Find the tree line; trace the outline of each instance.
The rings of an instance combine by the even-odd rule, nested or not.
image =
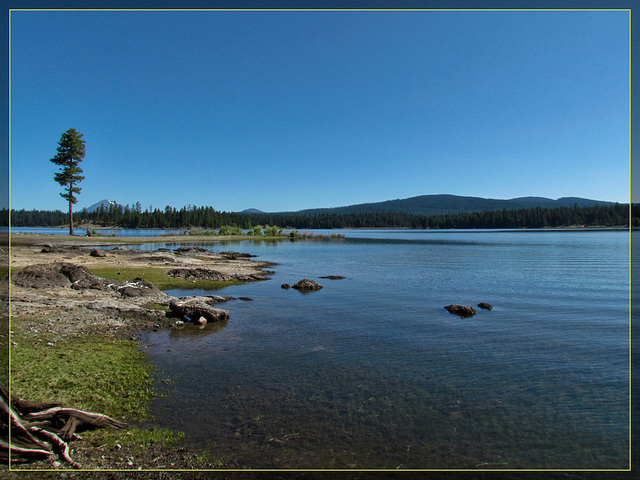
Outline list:
[[[208,229],[217,229],[228,226],[250,229],[258,225],[278,225],[291,228],[306,229],[370,228],[463,229],[538,228],[575,226],[600,227],[628,226],[630,217],[632,226],[640,227],[640,204],[617,204],[610,206],[543,208],[539,207],[527,209],[488,211],[426,216],[397,212],[380,212],[337,214],[326,213],[312,214],[249,214],[219,211],[211,207],[188,206],[178,209],[168,206],[163,209],[142,209],[139,202],[132,206],[112,205],[107,209],[102,207],[94,212],[81,211],[76,213],[74,222],[76,227],[89,224],[97,227],[187,229],[193,227]],[[68,218],[68,213],[60,211],[24,210],[11,210],[11,226],[16,227],[51,227],[64,225]],[[1,226],[8,226],[8,211],[4,209],[0,218]]]
[[[95,212],[80,211],[74,222],[72,205],[77,203],[77,196],[81,190],[78,185],[84,178],[80,165],[85,155],[85,142],[81,133],[70,127],[60,138],[56,155],[50,160],[60,168],[53,179],[65,189],[60,195],[69,202],[68,219],[69,231],[72,236],[74,224],[108,227],[178,229],[198,228],[203,229],[251,229],[259,225],[279,225],[301,229],[365,228],[462,229],[535,228],[577,226],[628,226],[630,217],[632,226],[640,226],[639,205],[631,205],[632,214],[629,205],[617,204],[610,206],[544,208],[540,207],[511,210],[507,209],[464,213],[433,215],[423,215],[399,212],[359,212],[347,213],[307,212],[280,214],[246,214],[216,211],[213,207],[202,207],[188,206],[178,210],[167,205],[164,210],[149,208],[143,211],[139,202],[132,206],[113,204],[107,209],[102,206]],[[59,211],[11,210],[11,225],[16,227],[59,226],[65,223],[66,213]],[[0,220],[0,226],[9,226],[9,212],[3,208]]]

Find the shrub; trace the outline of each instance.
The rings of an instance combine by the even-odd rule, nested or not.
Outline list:
[[[264,235],[274,237],[279,236],[282,234],[282,230],[280,227],[276,226],[272,226],[266,225],[264,229]]]
[[[222,236],[222,235],[226,236],[227,235],[241,235],[243,234],[241,228],[238,226],[223,226],[219,228],[218,234]]]

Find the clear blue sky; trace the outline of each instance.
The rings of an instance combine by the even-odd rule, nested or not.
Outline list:
[[[624,11],[597,11],[243,12],[190,11],[93,12],[15,11],[11,14],[11,208],[67,210],[53,177],[57,167],[50,162],[62,133],[72,127],[82,132],[87,143],[78,209],[104,199],[156,208],[209,205],[219,210],[238,211],[252,207],[271,212],[337,206],[440,193],[497,198],[537,195],[548,197],[576,196],[622,202],[629,202],[629,14]]]

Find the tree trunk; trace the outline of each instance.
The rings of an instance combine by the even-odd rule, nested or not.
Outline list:
[[[73,223],[72,203],[72,202],[70,198],[69,203],[69,224],[70,236],[74,236]]]

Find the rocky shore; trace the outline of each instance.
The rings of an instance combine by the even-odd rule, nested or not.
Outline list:
[[[95,334],[127,338],[137,331],[148,328],[168,327],[176,321],[166,314],[171,302],[175,298],[163,293],[145,278],[145,272],[151,270],[157,275],[165,275],[169,283],[173,277],[188,280],[193,288],[197,288],[200,280],[226,282],[230,281],[243,282],[266,280],[270,271],[264,269],[274,265],[269,262],[255,261],[249,256],[233,252],[216,253],[204,248],[178,249],[172,252],[165,249],[151,251],[130,249],[125,246],[110,246],[100,250],[100,256],[94,253],[99,241],[84,240],[81,244],[71,244],[67,238],[45,238],[29,236],[12,240],[11,257],[12,278],[11,293],[12,317],[20,319],[21,326],[28,329],[35,328],[40,336],[50,341],[75,335]],[[117,278],[105,279],[91,273],[107,269],[115,272]],[[138,278],[120,280],[121,271],[141,273]],[[211,303],[210,299],[203,297],[203,302]]]
[[[215,328],[215,323],[229,321],[229,312],[214,306],[231,298],[213,295],[178,299],[162,292],[150,279],[162,279],[169,285],[182,285],[186,282],[195,289],[203,282],[209,287],[216,282],[246,282],[267,280],[272,263],[254,260],[250,255],[237,252],[217,252],[199,247],[174,249],[136,250],[96,238],[30,235],[12,235],[11,253],[11,350],[18,349],[25,345],[34,350],[46,350],[59,344],[95,337],[117,340],[135,340],[135,333],[146,329],[181,328],[192,320],[202,328]],[[173,469],[213,468],[196,453],[179,448],[165,451],[160,447],[127,452],[125,447],[107,452],[87,442],[72,442],[74,460],[89,469],[157,469],[161,464]],[[63,465],[52,466],[51,460],[36,462],[35,469],[70,468]],[[14,362],[12,371],[18,371],[22,366]],[[101,277],[93,272],[109,272]],[[25,397],[30,392],[19,392]],[[214,468],[226,468],[223,464]]]

